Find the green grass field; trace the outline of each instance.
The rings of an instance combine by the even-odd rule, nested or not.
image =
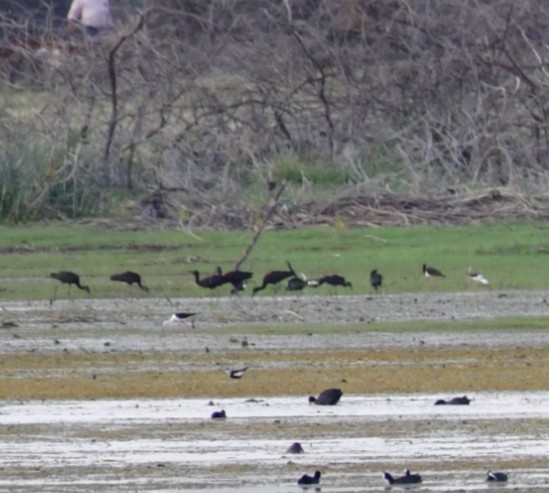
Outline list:
[[[310,280],[328,273],[339,273],[352,282],[354,294],[372,293],[368,280],[370,269],[377,268],[385,277],[383,293],[471,290],[475,288],[466,275],[466,270],[469,265],[482,272],[491,282],[490,289],[541,289],[549,284],[546,273],[549,269],[549,224],[525,222],[465,227],[362,228],[309,228],[287,231],[265,231],[242,268],[253,271],[255,284],[260,284],[262,276],[270,270],[284,270],[288,259],[298,273],[305,273]],[[195,269],[208,276],[218,264],[226,271],[232,269],[253,237],[253,232],[229,232],[193,231],[193,235],[182,230],[135,232],[76,225],[32,225],[0,228],[0,299],[46,299],[50,297],[57,282],[49,278],[50,272],[63,269],[78,272],[84,284],[90,285],[92,298],[126,296],[125,286],[109,281],[110,274],[126,270],[134,270],[140,273],[151,290],[147,296],[201,296],[209,294],[195,285],[190,271]],[[442,270],[447,276],[442,279],[425,279],[420,270],[424,262]],[[307,291],[313,294],[327,293],[327,287]],[[59,296],[66,296],[66,289],[59,287]],[[85,296],[83,292],[73,292],[75,296]],[[270,287],[262,293],[271,294]]]

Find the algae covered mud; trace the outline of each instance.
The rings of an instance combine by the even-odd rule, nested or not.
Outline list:
[[[507,487],[521,491],[544,491],[549,483],[545,439],[549,431],[549,333],[542,329],[473,330],[465,327],[466,320],[527,315],[545,317],[549,312],[543,291],[415,295],[259,298],[159,300],[145,299],[2,303],[0,358],[0,450],[4,458],[0,473],[0,490],[25,492],[146,491],[281,492],[302,491],[295,482],[302,474],[322,470],[321,489],[328,492],[379,491],[386,486],[381,474],[386,470],[399,475],[406,467],[423,475],[422,491],[493,491],[484,480],[487,470],[505,470],[511,478]],[[421,320],[447,320],[449,330],[376,330],[379,322],[408,320],[421,326]],[[335,407],[309,406],[307,396],[336,385],[345,391],[341,402]],[[197,311],[195,327],[161,325],[175,311]],[[469,406],[434,406],[434,400],[464,394],[473,399]],[[284,452],[294,440],[302,443],[306,453],[292,456]],[[248,365],[249,369],[241,380],[230,379],[226,371]],[[210,419],[211,412],[224,409],[228,419],[216,423]]]

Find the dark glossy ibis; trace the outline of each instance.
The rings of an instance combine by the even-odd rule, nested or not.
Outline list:
[[[293,277],[289,279],[287,284],[286,291],[299,291],[303,290],[307,285],[308,287],[308,282],[298,277]]]
[[[64,284],[68,284],[68,294],[70,297],[70,289],[73,284],[77,286],[80,289],[90,293],[90,288],[85,285],[81,285],[79,276],[76,273],[68,271],[60,271],[55,273],[51,273],[49,276],[59,281]],[[54,295],[54,300],[57,288],[57,286]]]
[[[383,280],[383,276],[376,270],[378,269],[375,269],[370,272],[370,285],[377,291],[382,285]]]
[[[110,280],[114,281],[123,282],[130,286],[137,284],[142,291],[148,292],[149,288],[142,284],[142,278],[137,272],[127,271],[122,273],[116,274],[110,276]]]
[[[258,292],[264,289],[271,284],[277,288],[280,282],[290,277],[298,277],[291,265],[288,261],[287,264],[289,270],[285,271],[272,271],[266,274],[263,278],[262,285],[254,288],[252,295],[254,295]]]
[[[324,276],[317,280],[317,286],[320,286],[324,284],[327,284],[336,289],[338,286],[344,287],[348,287],[352,289],[352,283],[346,280],[343,276],[337,274],[328,275]]]
[[[252,272],[237,270],[230,271],[224,274],[221,274],[221,269],[218,267],[218,271],[222,278],[222,284],[232,284],[231,294],[237,294],[245,289],[246,282],[254,276]]]
[[[193,273],[195,279],[195,283],[199,286],[203,288],[212,290],[215,289],[223,284],[223,277],[220,273],[220,269],[218,267],[215,273],[208,277],[200,278],[199,271],[195,270],[191,272]]]

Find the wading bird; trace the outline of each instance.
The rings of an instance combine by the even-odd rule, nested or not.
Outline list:
[[[253,273],[251,272],[236,270],[231,271],[221,275],[221,270],[218,266],[218,272],[222,279],[221,285],[226,284],[232,284],[231,294],[237,294],[245,289],[246,282],[253,277]]]
[[[445,277],[443,273],[439,270],[436,268],[423,264],[422,270],[425,277]]]
[[[184,312],[176,312],[168,319],[162,322],[163,327],[164,326],[171,325],[177,325],[187,321],[185,320],[196,315],[196,313]],[[191,327],[194,328],[194,321],[195,320],[191,321]]]
[[[55,279],[59,281],[64,284],[68,284],[68,295],[70,298],[70,289],[73,284],[77,286],[80,289],[90,293],[90,289],[88,286],[80,284],[80,278],[76,273],[68,271],[60,271],[55,273],[51,273],[50,277]],[[53,299],[57,298],[56,297],[57,287],[56,285]]]
[[[149,288],[142,284],[142,280],[140,275],[137,272],[127,271],[122,273],[116,274],[110,276],[110,280],[115,281],[122,282],[126,283],[129,287],[136,283],[142,291],[148,292]]]
[[[467,274],[470,279],[475,282],[479,284],[485,285],[489,285],[489,281],[484,277],[484,275],[479,272],[477,272],[473,271],[472,267],[470,265],[467,270]]]
[[[353,288],[352,283],[346,280],[343,276],[337,274],[328,275],[324,276],[317,280],[317,286],[320,286],[324,284],[327,284],[336,289],[338,286],[345,287]]]
[[[252,295],[254,295],[258,292],[266,288],[270,284],[274,286],[276,291],[280,282],[292,276],[296,278],[298,277],[291,265],[287,261],[288,271],[272,271],[264,275],[262,285],[254,288]]]
[[[508,480],[508,476],[506,473],[502,472],[496,472],[488,471],[486,480],[488,481],[501,482],[505,482]]]
[[[220,274],[220,270],[218,266],[215,273],[208,277],[200,278],[199,271],[195,270],[191,272],[194,276],[196,284],[201,287],[207,289],[213,290],[220,286],[224,283],[223,280],[223,276]]]
[[[382,285],[383,280],[383,276],[376,270],[378,269],[375,269],[370,272],[370,285],[377,291]]]
[[[230,378],[235,379],[239,379],[243,377],[248,368],[249,367],[244,367],[244,368],[232,370],[229,373]]]

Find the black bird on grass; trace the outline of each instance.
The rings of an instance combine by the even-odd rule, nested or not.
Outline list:
[[[506,473],[502,472],[495,472],[489,471],[487,474],[487,481],[501,482],[505,482],[508,480],[508,476]]]
[[[370,272],[370,283],[373,288],[377,291],[382,285],[383,280],[383,276],[376,270],[378,269],[375,269]]]
[[[292,276],[296,278],[298,277],[296,273],[292,267],[289,262],[286,262],[289,270],[285,271],[272,271],[264,275],[262,285],[254,288],[253,291],[252,296],[258,292],[266,288],[270,283],[277,288],[279,283],[284,280]]]
[[[115,274],[110,276],[110,280],[114,281],[125,282],[128,286],[132,286],[133,284],[137,284],[142,291],[148,292],[149,288],[142,284],[142,280],[140,275],[137,272],[127,271],[119,274]]]
[[[299,291],[303,290],[307,285],[308,287],[308,282],[298,277],[293,277],[289,279],[287,284],[286,291]]]
[[[222,278],[222,284],[232,284],[231,294],[238,294],[238,292],[244,290],[246,281],[247,281],[253,277],[253,273],[251,272],[236,270],[231,271],[221,275],[221,270],[218,266],[218,272]]]
[[[313,477],[306,474],[305,474],[296,482],[300,485],[306,485],[319,484],[320,479],[321,475],[320,471],[316,470]]]
[[[324,405],[334,405],[338,403],[343,393],[339,388],[331,388],[323,391],[317,397],[309,396],[309,404]]]
[[[425,277],[445,277],[443,273],[438,269],[434,267],[428,266],[425,264],[423,264],[422,270]]]
[[[68,284],[68,294],[70,298],[70,289],[73,284],[77,286],[80,289],[90,293],[90,289],[88,286],[80,284],[80,278],[76,273],[68,271],[61,271],[50,274],[50,277],[55,279],[59,281],[64,284]],[[55,298],[57,287],[56,285],[54,297]]]
[[[387,472],[384,473],[384,477],[391,485],[396,484],[417,484],[422,482],[422,478],[420,474],[411,474],[407,468],[403,476],[395,478],[389,473]]]
[[[327,284],[333,287],[337,287],[339,286],[344,287],[348,287],[352,289],[352,283],[348,281],[342,276],[337,274],[329,275],[324,276],[317,280],[318,283],[317,286],[321,286],[323,284]]]
[[[458,397],[455,397],[451,399],[448,400],[440,399],[435,402],[435,405],[469,405],[471,401],[467,396],[462,396]]]
[[[200,278],[199,271],[195,270],[191,272],[194,276],[196,284],[201,287],[207,289],[213,290],[220,286],[224,283],[222,274],[220,272],[220,268],[218,267],[215,273],[208,277]]]

